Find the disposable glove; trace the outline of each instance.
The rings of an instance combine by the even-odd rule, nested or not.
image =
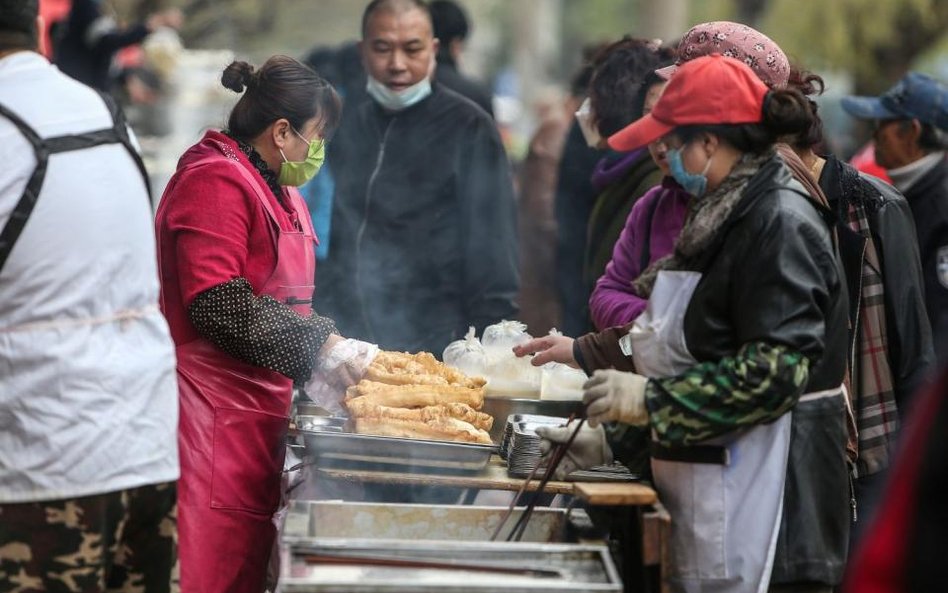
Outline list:
[[[594,428],[584,424],[553,474],[553,479],[562,480],[574,471],[612,463],[613,457],[611,449],[607,443],[605,431],[601,426]],[[552,461],[549,453],[556,444],[564,444],[568,442],[578,421],[574,421],[567,425],[559,427],[543,426],[537,428],[535,433],[543,439],[540,445],[541,451],[546,457],[548,464]]]
[[[589,424],[594,427],[602,423],[614,421],[632,425],[644,426],[648,424],[648,412],[645,405],[645,391],[648,379],[638,374],[613,370],[597,370],[594,374],[583,386],[584,392],[583,400],[586,405],[586,414]]]
[[[327,343],[321,351],[310,380],[304,385],[304,390],[310,399],[333,414],[342,414],[346,411],[342,404],[346,388],[360,381],[364,375],[367,368],[379,351],[378,345],[333,335],[331,343]]]

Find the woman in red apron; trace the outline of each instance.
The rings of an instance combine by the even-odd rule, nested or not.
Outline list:
[[[281,500],[280,483],[293,381],[307,381],[320,355],[340,340],[332,321],[311,312],[315,270],[314,247],[316,240],[307,208],[296,188],[315,175],[323,161],[324,137],[338,119],[341,103],[332,88],[311,70],[290,57],[275,56],[255,72],[248,63],[234,62],[223,71],[222,85],[243,94],[231,113],[226,132],[210,131],[184,154],[161,200],[156,217],[162,309],[168,320],[177,351],[180,403],[179,555],[182,592],[262,592],[275,530],[271,517]]]

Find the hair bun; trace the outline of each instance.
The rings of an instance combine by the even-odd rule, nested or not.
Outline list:
[[[254,67],[249,63],[242,61],[234,61],[224,69],[221,79],[221,82],[224,87],[239,93],[252,86],[254,82]]]

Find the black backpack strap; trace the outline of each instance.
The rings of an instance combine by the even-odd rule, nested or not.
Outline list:
[[[117,137],[119,142],[124,146],[129,154],[132,158],[139,170],[147,191],[149,202],[149,208],[151,208],[153,203],[152,191],[147,171],[145,165],[141,156],[132,143],[129,135],[127,122],[121,108],[115,100],[110,96],[101,92],[100,95],[107,107],[113,120],[113,128]]]
[[[18,115],[4,106],[0,104],[0,115],[11,121],[32,146],[36,160],[36,165],[21,197],[11,212],[9,220],[0,232],[0,270],[1,272],[17,240],[21,234],[36,204],[45,178],[50,156],[58,153],[75,151],[107,144],[122,144],[132,158],[139,170],[146,188],[150,209],[152,202],[152,193],[146,170],[140,155],[132,144],[124,116],[116,102],[106,95],[100,93],[112,119],[113,127],[77,134],[66,135],[44,139]]]
[[[0,233],[0,270],[1,272],[16,242],[23,230],[34,208],[44,181],[50,153],[48,148],[38,133],[21,118],[4,106],[0,104],[0,115],[11,121],[31,144],[36,158],[36,166],[28,181],[21,197],[11,212],[10,217]]]
[[[640,253],[640,274],[646,270],[650,263],[651,253],[650,246],[650,242],[652,231],[652,226],[655,214],[658,204],[661,199],[661,195],[653,201],[646,215],[646,223],[644,240],[642,249]]]

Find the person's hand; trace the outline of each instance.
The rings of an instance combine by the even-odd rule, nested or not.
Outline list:
[[[348,387],[357,383],[363,378],[366,369],[379,350],[375,345],[348,338],[332,333],[319,351],[319,371],[325,378],[326,382],[337,389],[343,391]]]
[[[553,479],[562,480],[574,471],[611,463],[613,459],[612,452],[607,442],[605,432],[601,426],[594,427],[584,424],[554,472]],[[537,428],[535,433],[543,439],[540,445],[541,453],[546,455],[551,451],[555,444],[564,444],[568,442],[578,421],[574,421],[562,427],[542,426]]]
[[[645,404],[645,391],[648,379],[635,373],[612,370],[597,370],[583,386],[584,393],[583,401],[586,405],[586,415],[590,426],[597,426],[602,423],[613,421],[643,426],[648,424],[648,414]]]
[[[574,339],[566,336],[558,335],[550,335],[537,338],[516,346],[513,349],[514,354],[519,357],[535,354],[531,361],[532,366],[541,366],[549,362],[556,362],[568,365],[574,368],[581,368],[573,356]]]

